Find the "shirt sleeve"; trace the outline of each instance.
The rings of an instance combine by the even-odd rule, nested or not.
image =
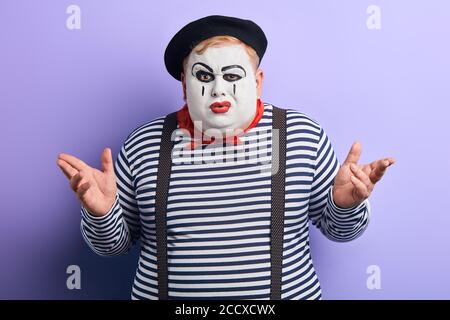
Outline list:
[[[315,161],[314,173],[309,204],[309,217],[313,224],[328,238],[334,241],[343,242],[352,240],[360,236],[366,228],[368,224],[370,215],[370,204],[368,199],[356,206],[349,208],[340,208],[334,203],[332,189],[335,177],[339,171],[340,165],[330,141],[321,127],[317,149],[317,155]]]
[[[136,243],[140,236],[140,216],[135,195],[135,191],[132,180],[132,175],[124,144],[119,153],[115,163],[115,168],[117,187],[117,191],[114,204],[106,215],[97,218],[82,205],[81,208],[81,232],[85,241],[94,252],[103,256],[114,256],[123,254],[128,252],[132,246]]]

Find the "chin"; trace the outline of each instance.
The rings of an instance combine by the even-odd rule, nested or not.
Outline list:
[[[232,125],[233,124],[228,121],[212,121],[214,122],[209,122],[209,126],[210,128],[219,129],[226,129],[232,126]]]
[[[214,128],[223,130],[229,128],[234,128],[236,125],[236,119],[225,114],[219,114],[215,115],[214,113],[213,117],[209,117],[208,125],[212,128]]]

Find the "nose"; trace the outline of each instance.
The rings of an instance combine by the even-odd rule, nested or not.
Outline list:
[[[221,77],[217,77],[214,81],[214,84],[212,88],[211,95],[212,97],[216,98],[222,96],[226,96],[225,85],[225,79],[224,81]]]

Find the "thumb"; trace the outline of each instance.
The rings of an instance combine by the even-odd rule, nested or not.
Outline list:
[[[114,171],[113,165],[112,152],[110,148],[105,148],[102,153],[101,157],[102,171],[105,173],[113,173]]]
[[[345,158],[344,164],[350,164],[352,163],[357,164],[360,158],[361,152],[362,147],[360,142],[357,141],[353,143],[351,148],[348,154],[346,160]]]

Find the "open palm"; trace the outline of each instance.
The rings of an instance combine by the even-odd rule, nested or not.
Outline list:
[[[375,185],[383,176],[387,168],[391,165],[395,163],[395,159],[390,157],[374,161],[368,164],[358,165],[358,163],[361,153],[361,145],[359,142],[355,142],[351,148],[346,159],[339,170],[335,178],[333,188],[333,199],[336,205],[343,208],[348,208],[359,205],[363,201],[368,198],[373,190]]]
[[[114,203],[117,189],[116,178],[114,171],[111,149],[105,148],[101,156],[102,170],[91,167],[81,160],[71,155],[63,153],[59,154],[57,163],[70,182],[70,185],[85,208],[89,210],[93,214],[97,216],[103,216],[109,211]]]

